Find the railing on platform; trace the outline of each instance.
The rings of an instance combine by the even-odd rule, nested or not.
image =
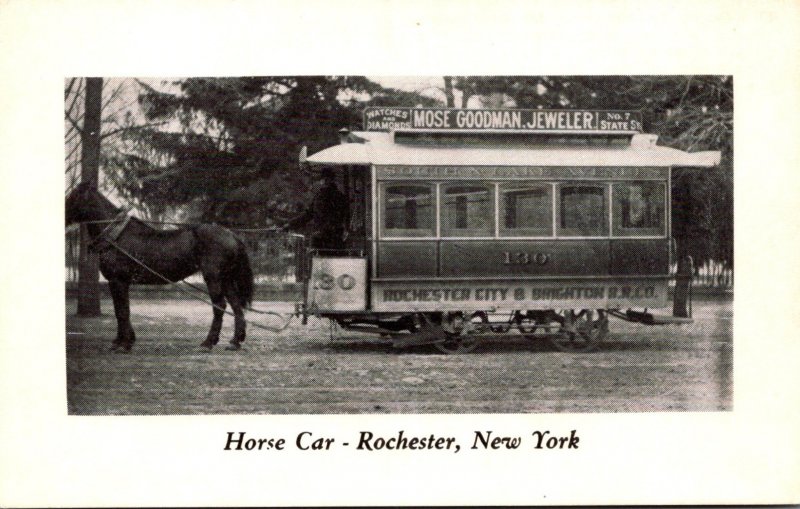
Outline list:
[[[734,284],[734,273],[733,269],[725,264],[713,261],[710,261],[705,264],[695,268],[694,283],[696,286],[725,289],[732,289]]]
[[[726,264],[716,261],[710,260],[701,265],[695,265],[693,273],[692,284],[695,288],[704,288],[725,291],[733,290],[734,282],[734,270]],[[676,274],[677,266],[673,264],[671,271],[672,276]],[[674,286],[674,280],[672,280],[669,285]]]
[[[305,274],[304,269],[306,262],[305,238],[301,235],[291,233],[277,232],[273,230],[247,229],[248,230],[234,230],[246,242],[256,284],[268,282],[292,283],[303,282]]]
[[[80,228],[75,226],[67,229],[65,237],[65,280],[67,283],[78,282],[80,235]]]

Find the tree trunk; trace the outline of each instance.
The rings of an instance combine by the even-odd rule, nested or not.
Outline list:
[[[682,179],[679,171],[673,180],[672,197],[672,235],[676,241],[676,251],[675,255],[677,260],[676,279],[673,300],[673,317],[689,317],[689,299],[691,283],[694,270],[688,247],[689,225],[689,212],[691,200],[691,191],[686,179]]]
[[[470,85],[464,79],[464,85],[462,89],[461,108],[466,109],[468,105],[468,102],[472,95],[472,91]]]
[[[444,90],[446,101],[446,105],[449,109],[454,107],[454,101],[453,80],[451,76],[444,76]]]
[[[689,311],[688,309],[690,290],[692,278],[692,260],[690,256],[679,256],[676,274],[676,280],[673,305],[673,316],[678,317],[689,317]]]
[[[101,117],[102,101],[102,78],[86,78],[84,119],[81,136],[82,149],[81,166],[81,182],[87,182],[92,188],[97,189],[99,174]],[[99,316],[101,312],[100,304],[99,267],[97,254],[90,252],[88,248],[89,238],[86,225],[81,225],[81,236],[79,266],[79,291],[77,315],[86,317],[91,316]]]

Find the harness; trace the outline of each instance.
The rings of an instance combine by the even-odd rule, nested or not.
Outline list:
[[[127,211],[123,210],[113,219],[89,245],[89,249],[94,252],[101,253],[114,246],[117,240],[123,232],[130,222],[133,216],[128,215]]]
[[[123,210],[103,229],[96,239],[89,244],[89,249],[98,253],[102,253],[112,248],[123,254],[135,263],[168,284],[175,284],[179,281],[173,281],[148,266],[118,244],[117,240],[126,228],[133,217]],[[264,325],[245,319],[245,322],[262,329],[274,332],[282,332],[290,325],[295,313],[291,314],[287,318],[276,312],[257,310],[251,307],[246,309],[257,314],[277,316],[285,321],[280,327]],[[180,286],[176,286],[179,290],[196,299],[206,303],[228,315],[235,316],[233,313],[207,299]],[[203,289],[184,280],[184,284],[199,293],[204,293]],[[163,223],[167,224],[180,224],[178,223]]]

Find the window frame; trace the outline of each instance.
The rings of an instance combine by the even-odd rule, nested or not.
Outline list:
[[[414,240],[505,240],[610,239],[661,239],[668,238],[671,226],[670,179],[608,180],[570,180],[549,179],[545,180],[467,180],[463,181],[441,180],[390,180],[378,181],[378,191],[375,195],[380,201],[375,208],[376,212],[377,239],[391,241]],[[490,223],[487,235],[460,235],[446,234],[442,215],[444,188],[454,185],[473,185],[486,188],[492,201],[493,219]],[[540,186],[548,191],[551,200],[550,209],[551,223],[549,234],[535,235],[513,233],[503,226],[504,220],[503,199],[501,194],[503,186],[514,185]],[[625,232],[614,224],[621,219],[621,208],[617,206],[614,190],[617,186],[637,183],[652,184],[663,188],[663,214],[662,225],[658,233],[651,229],[629,229]],[[410,186],[423,187],[429,190],[431,199],[432,224],[430,228],[414,230],[404,229],[389,229],[385,227],[386,215],[386,190],[394,186]],[[602,189],[604,204],[603,217],[604,223],[602,233],[582,234],[574,230],[561,228],[561,192],[566,187],[586,187]]]
[[[497,192],[496,205],[496,212],[498,225],[496,231],[496,238],[501,239],[513,239],[517,238],[530,239],[543,239],[555,238],[554,203],[553,197],[555,191],[553,182],[547,181],[505,181],[495,183]],[[547,202],[548,218],[546,227],[541,227],[542,232],[530,233],[531,229],[519,228],[506,228],[505,221],[507,212],[505,199],[508,195],[504,193],[504,186],[506,189],[516,187],[526,186],[532,188],[539,188],[544,190]]]
[[[438,229],[438,186],[435,182],[419,181],[388,181],[380,183],[380,205],[378,209],[380,216],[378,221],[379,235],[379,239],[403,239],[407,238],[420,239],[436,238]],[[409,186],[429,189],[431,216],[431,226],[427,228],[410,229],[406,228],[387,228],[386,223],[387,215],[387,190],[395,186]]]
[[[489,181],[467,181],[463,182],[444,182],[438,183],[437,188],[438,195],[437,204],[437,221],[440,226],[439,228],[440,238],[495,238],[497,233],[496,229],[497,225],[497,183]],[[450,187],[469,187],[480,188],[486,191],[490,204],[489,209],[491,214],[485,231],[480,231],[476,228],[459,228],[451,226],[447,226],[444,213],[445,208],[446,190]],[[464,203],[467,207],[469,203]]]
[[[611,186],[612,182],[608,181],[595,182],[591,181],[560,181],[555,183],[554,196],[553,200],[554,208],[555,238],[562,239],[578,239],[607,238],[611,238],[611,221],[612,223],[610,202]],[[561,226],[562,214],[562,190],[567,187],[572,187],[595,188],[603,191],[603,212],[601,216],[603,218],[602,233],[582,233],[572,229],[566,228]]]
[[[669,222],[668,212],[669,210],[667,186],[667,182],[661,181],[633,180],[627,180],[625,181],[615,181],[610,183],[611,187],[611,198],[612,216],[611,220],[612,238],[660,238],[666,236]],[[652,228],[650,227],[636,228],[623,228],[621,223],[622,215],[622,203],[618,197],[619,191],[615,188],[618,186],[638,185],[644,185],[661,186],[661,193],[655,192],[661,196],[661,226]]]

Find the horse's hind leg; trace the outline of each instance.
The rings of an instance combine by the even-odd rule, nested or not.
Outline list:
[[[228,302],[229,302],[234,313],[235,321],[235,326],[234,335],[229,346],[225,349],[232,350],[239,350],[241,347],[241,343],[244,342],[246,334],[246,323],[244,317],[243,307],[235,290],[230,283],[225,286],[225,296]]]
[[[135,340],[135,335],[130,320],[129,283],[123,281],[111,280],[109,286],[113,302],[115,315],[117,322],[117,334],[115,339],[112,343],[111,350],[130,351]]]
[[[221,283],[217,278],[205,277],[208,290],[213,305],[213,318],[211,326],[206,339],[200,346],[209,350],[218,343],[226,305],[225,299]]]

